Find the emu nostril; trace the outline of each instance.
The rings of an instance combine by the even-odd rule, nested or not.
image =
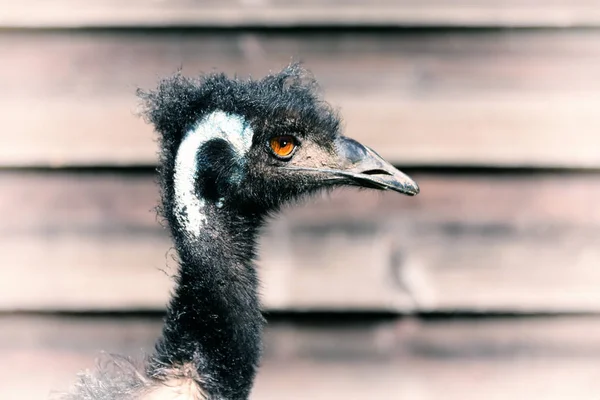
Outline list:
[[[369,170],[361,172],[361,174],[368,175],[386,175],[390,176],[393,175],[389,172],[382,169],[371,169],[373,170]]]

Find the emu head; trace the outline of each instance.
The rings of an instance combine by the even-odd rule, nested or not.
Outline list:
[[[146,103],[148,118],[162,135],[162,173],[165,204],[189,234],[197,235],[203,227],[208,212],[222,209],[233,215],[244,217],[262,217],[288,201],[321,189],[347,185],[399,192],[408,195],[416,195],[420,190],[414,181],[381,158],[376,152],[340,134],[340,120],[330,107],[318,97],[314,80],[299,66],[291,66],[276,74],[270,75],[260,80],[246,80],[230,79],[222,74],[213,74],[194,80],[179,75],[162,81],[156,91],[141,94]]]

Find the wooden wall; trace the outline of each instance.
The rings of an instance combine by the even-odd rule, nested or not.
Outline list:
[[[152,210],[158,201],[153,171],[157,143],[151,129],[136,114],[135,88],[152,88],[158,78],[181,68],[190,75],[215,69],[259,77],[294,60],[304,62],[321,83],[326,98],[343,112],[346,133],[371,146],[417,179],[423,192],[414,198],[346,190],[289,211],[271,224],[261,243],[260,263],[266,311],[378,311],[418,315],[479,314],[596,314],[600,307],[600,0],[463,0],[457,3],[442,0],[353,2],[297,0],[149,1],[0,0],[0,255],[0,311],[105,311],[162,310],[172,283],[169,275],[176,267],[168,238]],[[572,344],[582,339],[572,334],[564,340]]]

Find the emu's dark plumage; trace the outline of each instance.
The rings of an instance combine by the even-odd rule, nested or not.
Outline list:
[[[266,216],[275,211],[285,202],[327,187],[352,185],[394,190],[415,195],[419,190],[410,179],[396,170],[369,149],[339,134],[339,118],[317,95],[315,82],[299,67],[293,66],[261,80],[236,80],[217,73],[194,80],[179,75],[162,81],[156,91],[139,93],[145,104],[145,114],[162,137],[159,170],[162,199],[161,213],[168,223],[180,261],[176,289],[169,304],[163,332],[144,368],[138,371],[127,360],[115,359],[111,375],[101,368],[97,374],[82,376],[75,392],[65,399],[102,399],[173,398],[246,399],[250,392],[261,352],[261,333],[264,322],[260,310],[257,275],[253,263],[257,234]],[[195,231],[184,225],[191,219],[190,203],[181,206],[177,191],[178,152],[184,139],[216,112],[239,117],[245,126],[251,127],[252,142],[242,156],[231,142],[218,135],[200,144],[195,154],[193,191],[202,201],[202,229]],[[292,135],[298,139],[297,151],[290,160],[277,159],[268,150],[269,139],[280,135]],[[182,397],[175,397],[175,389],[182,390]]]

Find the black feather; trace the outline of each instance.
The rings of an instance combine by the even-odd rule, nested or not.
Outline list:
[[[180,266],[176,279],[177,286],[169,303],[163,332],[142,373],[136,372],[126,363],[113,374],[106,374],[105,370],[81,378],[75,392],[63,399],[123,399],[138,398],[170,380],[173,374],[193,381],[211,399],[248,399],[261,354],[261,336],[264,323],[258,296],[258,280],[254,264],[257,234],[266,217],[276,211],[283,204],[327,186],[309,176],[296,175],[283,177],[271,167],[275,161],[268,156],[263,145],[272,135],[290,133],[318,144],[326,151],[333,149],[333,141],[339,134],[340,121],[335,112],[319,97],[314,79],[298,65],[293,65],[276,74],[257,80],[231,79],[222,74],[212,74],[193,79],[178,74],[161,81],[155,91],[139,91],[144,107],[144,115],[160,135],[159,171],[161,194],[161,213],[170,228],[177,252]],[[243,163],[236,157],[227,142],[220,139],[209,140],[198,152],[197,192],[207,203],[204,213],[208,222],[197,237],[191,239],[180,224],[175,212],[174,170],[178,148],[186,133],[207,115],[217,110],[242,116],[252,127],[254,133],[252,147]]]

